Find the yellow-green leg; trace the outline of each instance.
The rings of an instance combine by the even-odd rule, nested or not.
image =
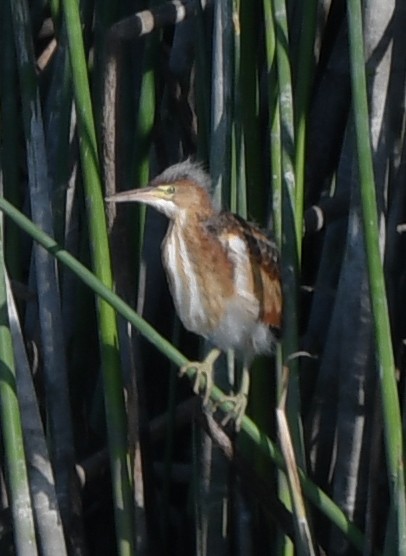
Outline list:
[[[237,431],[240,429],[242,419],[244,417],[247,405],[250,381],[250,375],[248,363],[244,361],[241,376],[241,381],[239,390],[236,395],[225,396],[222,401],[227,401],[233,403],[233,408],[225,417],[222,422],[222,425],[226,425],[233,417],[235,420],[235,427]]]

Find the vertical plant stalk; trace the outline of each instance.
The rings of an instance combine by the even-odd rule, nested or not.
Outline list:
[[[1,100],[1,161],[4,183],[4,194],[14,205],[19,206],[21,194],[19,180],[19,165],[15,163],[18,159],[20,146],[19,141],[20,125],[21,127],[18,105],[19,101],[17,89],[17,70],[10,4],[6,1],[0,5],[0,24],[1,42],[0,65]],[[5,232],[5,254],[7,266],[10,276],[14,279],[21,279],[21,259],[22,251],[19,232],[12,222],[7,222]]]
[[[233,101],[232,134],[232,165],[231,188],[229,203],[230,210],[246,218],[248,210],[247,203],[247,192],[243,125],[242,102],[240,90],[241,50],[240,0],[233,0],[233,48],[234,52],[233,57],[234,78],[233,87]]]
[[[300,215],[296,215],[296,205],[295,201],[296,189],[296,185],[294,167],[294,150],[295,140],[292,84],[290,63],[288,46],[289,42],[286,11],[285,0],[275,0],[273,7],[274,9],[274,22],[276,38],[276,51],[278,75],[280,115],[281,121],[282,155],[282,172],[284,187],[286,191],[286,201],[288,204],[285,214],[288,210],[294,226],[294,233],[293,244],[289,247],[289,251],[293,251],[289,256],[289,264],[294,264],[296,274],[300,258],[300,246],[302,238],[302,219],[299,220]],[[283,224],[288,227],[288,221]],[[294,257],[297,261],[290,261]]]
[[[52,183],[52,190],[51,194],[54,223],[54,234],[57,241],[64,243],[66,216],[69,212],[69,204],[67,198],[69,190],[67,185],[71,176],[71,140],[74,117],[72,107],[72,89],[70,75],[69,53],[66,47],[66,33],[63,25],[59,35],[58,46],[53,63],[52,78],[43,111],[44,130],[45,134],[49,175]]]
[[[273,229],[278,246],[282,246],[282,151],[281,138],[280,119],[279,98],[276,92],[277,88],[276,73],[276,56],[275,29],[271,3],[267,0],[263,0],[265,28],[266,62],[267,78],[268,106],[268,112],[270,124],[270,150],[271,172],[273,220]]]
[[[241,107],[242,129],[244,145],[246,192],[248,211],[259,221],[264,221],[266,214],[266,205],[264,201],[263,182],[264,178],[263,163],[261,155],[262,151],[259,116],[259,100],[258,67],[255,57],[258,47],[258,34],[257,30],[259,17],[259,6],[257,2],[251,2],[241,1],[239,7],[240,11],[239,28],[240,50],[240,61],[238,90],[240,98],[238,103]]]
[[[21,415],[31,491],[32,501],[36,519],[36,525],[42,556],[64,556],[68,554],[66,547],[55,487],[55,482],[50,460],[34,386],[32,374],[27,357],[17,309],[9,281],[6,275],[6,284],[8,311],[8,315],[17,371],[16,379]]]
[[[24,448],[22,427],[19,404],[17,396],[17,388],[13,349],[7,311],[7,298],[3,246],[3,218],[0,218],[0,418],[0,422],[4,447],[4,459],[7,469],[8,487],[13,524],[15,547],[18,554],[24,556],[34,556],[38,555],[36,543],[34,522],[31,502]],[[2,172],[0,167],[0,188],[2,192]]]
[[[278,73],[279,99],[281,138],[282,186],[282,273],[284,289],[284,328],[285,332],[282,343],[283,361],[289,361],[290,379],[287,407],[288,419],[295,451],[296,458],[302,468],[305,469],[305,461],[301,420],[298,367],[297,358],[290,358],[298,350],[298,314],[299,266],[303,226],[302,215],[296,213],[294,158],[294,148],[295,144],[293,102],[289,53],[288,47],[289,43],[285,0],[275,0],[273,8],[276,42],[276,54]],[[279,377],[280,381],[282,369],[278,368]]]
[[[271,2],[267,0],[263,0],[265,24],[266,57],[268,100],[268,111],[270,126],[270,164],[272,191],[273,227],[275,238],[280,250],[282,246],[283,228],[283,208],[282,204],[283,192],[282,159],[282,139],[280,117],[280,104],[278,90],[276,48],[276,31]],[[280,469],[277,474],[278,494],[287,507],[291,507],[293,503],[287,482],[287,478]],[[277,344],[276,349],[276,356],[275,365],[280,379],[283,367],[283,355],[282,344]],[[279,534],[276,544],[280,549],[278,553],[287,552],[291,546],[290,540],[285,535]]]
[[[283,367],[281,394],[276,411],[279,439],[282,453],[285,463],[287,480],[289,487],[292,504],[294,520],[296,541],[295,548],[299,556],[315,556],[315,552],[306,513],[306,509],[303,497],[297,465],[285,411],[286,407],[286,402],[289,371],[287,367]]]
[[[196,30],[195,62],[196,66],[196,88],[195,92],[196,98],[196,106],[198,122],[198,142],[197,151],[199,159],[204,161],[208,161],[210,148],[210,120],[211,108],[210,106],[211,92],[210,70],[208,62],[208,43],[205,26],[205,17],[202,5],[202,0],[196,0],[196,16],[195,20]]]
[[[231,150],[233,85],[233,40],[232,17],[232,0],[214,0],[213,7],[212,50],[211,69],[211,99],[209,157],[209,164],[215,202],[219,207],[230,195],[232,159]],[[222,502],[230,496],[228,485],[229,477],[229,466],[214,448],[212,440],[208,434],[195,424],[193,432],[193,448],[195,524],[200,556],[212,553],[224,553],[226,545],[225,537],[217,524],[224,523],[224,515],[222,511]],[[226,365],[222,362],[218,370],[219,382],[225,389],[231,387]]]
[[[145,37],[145,44],[143,53],[142,74],[134,143],[134,163],[132,169],[132,179],[133,187],[145,186],[149,181],[150,172],[149,163],[149,157],[152,140],[152,135],[155,118],[156,101],[155,94],[155,67],[157,58],[159,43],[159,34],[156,32]],[[146,210],[144,206],[138,208],[139,219],[132,231],[135,237],[134,244],[139,246],[143,246],[146,217]],[[138,276],[139,282],[145,289],[145,276],[141,275],[146,272],[145,265],[141,265],[141,260],[142,248],[134,250],[134,255],[138,253],[138,260],[133,262],[140,271]],[[139,300],[145,298],[145,291],[139,291]],[[137,305],[140,306],[140,300]]]
[[[231,175],[231,115],[232,93],[232,67],[233,49],[232,42],[233,38],[232,27],[232,0],[216,0],[214,4],[213,31],[213,42],[211,120],[210,159],[210,173],[212,178],[214,197],[219,206],[229,196]]]
[[[315,30],[317,18],[317,8],[318,4],[317,0],[310,0],[303,11],[303,20],[299,48],[298,73],[296,91],[295,118],[295,175],[296,183],[295,206],[297,229],[299,260],[301,260],[301,241],[304,200],[305,164],[308,107],[311,90],[311,86],[314,70],[314,57],[313,53]]]
[[[57,274],[55,260],[39,246],[35,246],[35,266],[38,295],[38,308],[45,381],[47,418],[49,425],[49,433],[51,456],[54,467],[59,503],[64,525],[69,532],[72,509],[72,491],[74,472],[74,448],[70,409],[67,369]],[[12,16],[22,98],[23,115],[27,157],[31,211],[34,222],[46,232],[53,235],[53,221],[50,197],[48,169],[41,106],[35,70],[35,63],[28,8],[25,0],[11,3]]]
[[[111,287],[112,278],[98,154],[92,106],[91,102],[83,40],[78,4],[74,1],[64,0],[63,5],[71,63],[75,103],[77,112],[80,141],[80,150],[87,208],[92,260],[94,272],[106,286]],[[116,316],[111,306],[99,299],[97,303],[97,308],[106,415],[116,528],[117,546],[120,556],[132,556],[134,552],[133,506],[127,459],[127,429],[122,380],[118,350],[118,339]]]
[[[302,236],[302,216],[296,213],[296,189],[294,162],[295,154],[295,139],[292,84],[289,51],[289,38],[285,0],[276,0],[272,3],[276,45],[277,76],[279,119],[276,112],[273,122],[274,130],[279,126],[281,134],[279,152],[279,142],[274,136],[273,143],[278,147],[275,154],[276,172],[281,168],[282,182],[281,196],[279,200],[282,211],[278,224],[281,230],[282,270],[284,301],[283,319],[285,332],[277,359],[278,385],[277,397],[280,398],[283,388],[283,371],[285,363],[289,368],[289,384],[286,413],[296,460],[304,470],[305,464],[302,424],[301,424],[299,371],[297,359],[289,360],[298,348],[298,302],[300,257]],[[279,475],[279,486],[281,499],[290,507],[295,504],[289,493],[289,485],[285,477]],[[292,553],[293,547],[287,538],[279,549],[285,556]],[[280,151],[280,164],[277,157]]]
[[[379,243],[380,232],[379,227],[369,123],[369,118],[363,37],[362,13],[360,0],[347,0],[353,109],[358,157],[361,199],[371,303],[373,313],[381,393],[385,447],[391,508],[389,514],[389,520],[387,532],[387,554],[406,554],[406,508],[403,460],[402,424],[397,387],[384,275]]]
[[[142,81],[141,81],[137,120],[135,135],[135,150],[134,154],[135,162],[133,170],[133,183],[139,186],[147,184],[149,180],[149,156],[152,139],[152,134],[155,117],[156,100],[155,97],[155,65],[157,58],[159,42],[159,34],[156,33],[145,37],[145,46],[143,60]]]

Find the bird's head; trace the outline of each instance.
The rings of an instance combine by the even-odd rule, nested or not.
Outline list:
[[[169,167],[151,181],[148,187],[121,192],[107,198],[107,202],[140,202],[151,206],[172,220],[185,219],[192,214],[209,215],[214,212],[210,194],[210,178],[202,168],[200,164],[187,160]]]

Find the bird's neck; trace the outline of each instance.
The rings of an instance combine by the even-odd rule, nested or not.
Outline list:
[[[213,206],[206,205],[208,206],[202,206],[191,209],[185,209],[181,211],[174,220],[173,222],[175,226],[180,228],[191,227],[201,224],[213,218],[217,213]]]

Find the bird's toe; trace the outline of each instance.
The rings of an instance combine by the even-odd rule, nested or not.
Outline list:
[[[195,373],[193,384],[193,392],[198,395],[203,395],[203,403],[206,407],[209,402],[210,396],[213,386],[213,366],[205,361],[202,362],[196,361],[188,363],[188,364],[180,368],[180,375],[186,374],[193,369]]]
[[[221,401],[221,403],[226,402],[232,403],[232,407],[227,413],[221,422],[222,426],[226,426],[229,421],[233,419],[235,424],[235,428],[237,432],[240,430],[242,420],[245,414],[246,409],[247,405],[247,394],[240,392],[235,395],[225,396]]]

